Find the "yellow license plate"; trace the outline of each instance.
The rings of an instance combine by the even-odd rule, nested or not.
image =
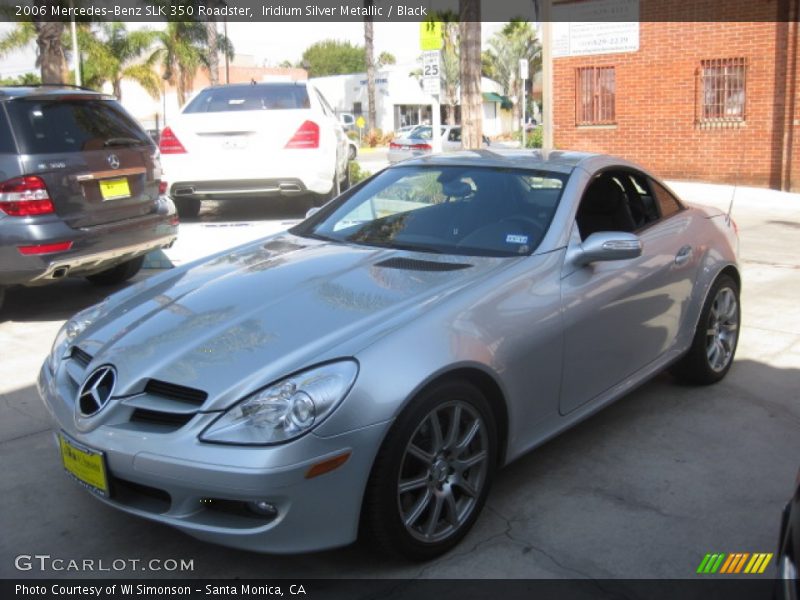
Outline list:
[[[118,178],[99,181],[101,195],[104,201],[125,198],[131,195],[129,184],[127,178]]]
[[[68,473],[90,490],[103,496],[108,496],[108,484],[103,452],[93,450],[70,439],[63,434],[59,434],[59,444],[63,466]]]

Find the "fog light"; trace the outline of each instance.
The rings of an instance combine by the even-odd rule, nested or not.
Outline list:
[[[256,514],[268,517],[275,517],[278,511],[275,505],[263,500],[248,502],[247,504],[247,508]]]

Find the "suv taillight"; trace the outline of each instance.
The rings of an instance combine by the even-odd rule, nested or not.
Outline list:
[[[38,176],[23,176],[0,183],[0,210],[8,215],[18,217],[52,214],[55,210],[44,181]]]
[[[307,120],[299,128],[285,146],[286,149],[313,149],[319,147],[320,135],[320,129],[318,124]]]
[[[186,150],[169,126],[167,127],[161,132],[159,144],[159,149],[161,154],[177,154],[186,153]]]

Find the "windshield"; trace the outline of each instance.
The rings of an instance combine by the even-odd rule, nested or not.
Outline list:
[[[553,216],[568,176],[560,173],[515,169],[462,166],[406,166],[384,170],[347,199],[327,206],[313,217],[293,229],[291,233],[340,242],[439,253],[485,256],[516,256],[532,253],[543,238]]]
[[[35,99],[18,99],[7,103],[10,120],[14,128],[21,153],[29,154],[58,153],[97,150],[119,146],[138,146],[152,144],[150,138],[115,102],[103,100]]]
[[[264,84],[227,86],[207,88],[199,93],[184,109],[183,113],[218,112],[306,109],[310,108],[309,96],[305,85],[287,84]]]

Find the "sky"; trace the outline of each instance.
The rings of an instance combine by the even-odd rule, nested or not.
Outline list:
[[[266,61],[268,66],[276,66],[286,59],[292,62],[299,60],[305,48],[317,41],[331,38],[363,45],[363,22],[324,23],[314,22],[272,23],[228,23],[228,34],[234,45],[237,54],[252,55],[260,62]],[[398,63],[414,62],[419,55],[419,24],[412,22],[376,22],[374,26],[375,32],[375,56],[386,50],[396,57]],[[27,51],[14,53],[0,59],[0,76],[14,76],[30,71],[35,71],[35,51],[32,45]],[[491,35],[502,27],[504,23],[482,23],[482,37],[485,42]],[[159,28],[159,23],[128,23],[129,30],[144,27]],[[15,25],[0,22],[0,37]]]

